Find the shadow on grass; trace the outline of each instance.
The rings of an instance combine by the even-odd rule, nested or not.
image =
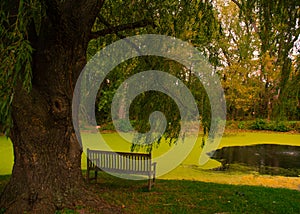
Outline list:
[[[112,176],[100,171],[97,183],[93,181],[88,185],[93,188],[99,196],[111,204],[121,208],[124,213],[296,213],[300,213],[300,192],[295,190],[249,186],[228,185],[195,181],[179,180],[163,180],[157,179],[152,190],[149,192],[147,188],[147,181],[143,180],[135,181],[131,180],[127,180]],[[4,185],[8,182],[10,176],[0,176],[0,190],[3,190]],[[60,211],[57,213],[78,213],[80,212],[69,210],[64,211]]]
[[[216,213],[300,213],[300,192],[298,191],[285,189],[247,186],[229,185],[182,180],[157,180],[152,190],[149,192],[147,188],[147,180],[137,181],[128,180],[117,178],[105,173],[101,172],[97,183],[92,183],[89,185],[99,193],[101,197],[115,205],[122,207],[125,213]]]

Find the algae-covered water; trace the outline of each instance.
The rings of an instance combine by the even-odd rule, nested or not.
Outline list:
[[[215,172],[209,169],[219,167],[222,165],[218,160],[210,159],[205,165],[199,166],[199,157],[202,151],[202,137],[199,137],[193,148],[189,154],[181,163],[177,168],[160,177],[163,179],[187,179],[208,181],[226,183],[246,183],[253,184],[252,180],[257,176],[243,172],[235,172],[231,171],[222,175],[220,172]],[[225,147],[246,146],[260,144],[281,145],[296,146],[300,149],[300,134],[279,133],[271,132],[231,132],[224,134],[218,149]],[[0,174],[11,174],[13,163],[13,154],[12,145],[9,139],[4,136],[0,136]],[[108,142],[113,150],[122,151],[130,151],[131,145],[130,143],[123,139],[116,133],[110,133],[108,134],[102,134],[103,139]],[[157,157],[162,155],[172,148],[167,143],[163,142],[158,147],[153,149],[153,157]],[[92,133],[86,133],[83,137],[86,142],[95,142],[99,140],[99,136]],[[291,178],[285,185],[290,185],[295,184],[294,187],[297,188],[297,182],[300,186],[300,178]],[[82,169],[86,169],[86,157],[83,152],[82,161]],[[280,185],[284,185],[283,180],[277,184]],[[88,147],[93,146],[93,143],[91,143]],[[261,185],[265,185],[263,181]]]

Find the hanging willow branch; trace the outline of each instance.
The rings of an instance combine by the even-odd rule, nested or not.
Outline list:
[[[20,0],[19,3],[18,9],[15,14],[10,14],[3,9],[7,6],[5,2],[2,2],[0,16],[0,45],[1,49],[0,56],[1,61],[0,66],[1,73],[0,74],[0,96],[1,100],[0,107],[0,113],[1,131],[7,134],[12,126],[11,109],[14,93],[14,89],[17,83],[21,82],[26,90],[30,92],[31,86],[31,82],[32,72],[31,68],[32,54],[33,50],[29,41],[28,40],[28,36],[27,29],[30,23],[30,20],[32,16],[31,12],[36,10],[30,10],[32,2]]]

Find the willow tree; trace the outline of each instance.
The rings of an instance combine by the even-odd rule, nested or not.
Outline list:
[[[1,93],[0,114],[2,127],[12,140],[14,152],[14,164],[11,179],[1,195],[0,202],[0,207],[7,209],[7,213],[22,213],[26,211],[38,213],[54,213],[55,210],[95,201],[101,202],[85,185],[81,170],[81,157],[82,149],[77,140],[72,122],[71,106],[74,86],[79,75],[87,61],[87,50],[90,40],[107,35],[122,32],[124,37],[128,35],[128,30],[152,25],[153,19],[160,19],[157,10],[165,8],[165,11],[169,11],[168,17],[172,17],[172,11],[182,10],[182,7],[170,10],[175,1],[152,2],[144,1],[114,1],[94,0],[62,0],[7,0],[1,2],[0,22],[1,50],[1,74],[0,81]],[[147,28],[143,28],[142,34],[147,32]]]
[[[205,54],[213,66],[217,63],[216,50],[213,49],[213,45],[217,42],[219,34],[219,24],[216,18],[215,12],[211,4],[195,1],[174,1],[171,5],[171,1],[162,1],[158,2],[153,2],[148,5],[148,10],[152,15],[156,28],[147,28],[147,33],[160,34],[173,36],[182,40],[191,42],[204,56]],[[210,123],[210,107],[208,98],[205,91],[198,78],[193,74],[191,70],[172,60],[161,57],[153,56],[140,57],[129,60],[121,64],[111,71],[101,86],[101,90],[98,96],[97,108],[98,124],[103,125],[106,123],[111,122],[110,107],[115,92],[122,82],[129,77],[137,72],[149,70],[159,70],[168,72],[180,79],[190,89],[196,100],[204,129],[209,129]],[[163,112],[165,116],[171,120],[167,126],[164,137],[170,143],[176,141],[179,134],[180,126],[180,117],[177,106],[169,96],[153,91],[142,94],[135,99],[130,108],[130,118],[135,121],[133,127],[143,133],[149,130],[148,118],[150,113],[154,111],[159,111]],[[93,46],[89,46],[88,53],[93,56],[98,47],[101,48],[106,44],[117,39],[124,37],[124,32],[119,32],[115,35],[109,35],[104,38],[93,40]],[[108,17],[113,22],[118,22],[115,17],[111,17],[108,7],[103,14],[103,18]],[[135,29],[140,33],[145,32],[145,28]],[[147,149],[151,149],[154,144],[151,144]]]
[[[127,23],[97,32],[92,32],[95,21],[104,2],[100,0],[78,1],[35,1],[17,0],[1,2],[1,117],[2,123],[13,143],[14,155],[14,164],[11,179],[1,195],[1,207],[7,208],[8,213],[22,213],[26,211],[33,211],[37,213],[52,213],[57,209],[65,207],[71,207],[82,201],[81,197],[85,194],[85,201],[92,201],[95,196],[91,195],[84,183],[81,170],[81,156],[82,150],[76,138],[72,122],[71,106],[74,87],[78,76],[87,62],[86,52],[90,39],[96,37],[121,30],[148,25],[148,21],[142,20],[132,23]]]

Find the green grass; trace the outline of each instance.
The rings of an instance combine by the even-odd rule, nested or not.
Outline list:
[[[154,187],[151,191],[147,191],[147,181],[134,181],[117,178],[104,173],[100,173],[98,184],[93,183],[89,185],[93,188],[99,196],[111,204],[120,208],[125,213],[228,213],[232,214],[249,213],[300,213],[300,192],[292,190],[273,188],[220,184],[199,182],[200,181],[176,180],[157,180]],[[79,207],[77,211],[68,209],[62,211],[58,211],[57,214],[62,213],[82,213],[81,210],[87,210],[91,212],[91,208],[85,207]],[[10,176],[0,176],[0,191],[8,180]]]
[[[300,213],[300,192],[282,189],[275,189],[259,187],[225,185],[212,183],[205,183],[196,181],[178,180],[158,180],[152,192],[145,191],[145,181],[133,182],[134,181],[121,180],[105,174],[101,174],[103,178],[99,184],[95,184],[99,194],[105,199],[119,206],[125,205],[125,211],[136,213]]]

